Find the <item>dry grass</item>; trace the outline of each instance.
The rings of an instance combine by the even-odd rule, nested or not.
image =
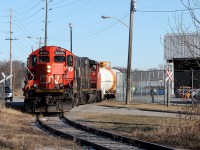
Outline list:
[[[196,121],[182,118],[178,118],[156,117],[142,116],[126,115],[112,114],[90,113],[86,113],[80,112],[82,113],[76,113],[76,118],[82,118],[80,122],[87,125],[92,126],[115,133],[122,135],[131,137],[137,139],[143,140],[160,144],[172,147],[179,148],[200,149],[200,126],[195,126]]]
[[[117,103],[113,101],[106,101],[99,104],[104,105],[110,106],[121,107],[142,108],[168,110],[179,110],[185,112],[189,114],[184,119],[183,116],[178,118],[156,117],[139,116],[129,115],[110,114],[92,113],[74,112],[77,119],[81,118],[80,122],[92,126],[94,126],[101,129],[108,130],[115,133],[134,138],[165,145],[177,148],[194,149],[200,149],[200,126],[199,117],[191,114],[199,112],[200,106],[190,107],[170,106],[168,109],[166,106],[153,104],[134,104],[126,105],[123,103]],[[7,150],[13,149],[20,150],[34,150],[38,149],[42,150],[47,149],[81,149],[72,142],[61,139],[50,135],[42,131],[35,126],[35,117],[30,115],[21,113],[21,112],[10,109],[4,109],[0,108],[0,149]]]
[[[107,102],[100,103],[100,105],[104,105],[118,107],[125,107],[138,108],[159,109],[163,110],[164,109],[176,111],[184,111],[188,115],[177,115],[177,118],[159,117],[139,116],[129,115],[111,114],[93,113],[73,112],[76,113],[71,115],[76,117],[76,119],[85,124],[109,131],[119,134],[137,139],[143,140],[160,144],[176,148],[193,149],[200,149],[200,123],[199,116],[191,115],[199,112],[200,108],[199,106],[191,107],[170,106],[168,109],[166,106],[162,106],[153,104],[147,105],[149,104],[136,104],[126,105],[114,102],[105,101]],[[77,118],[82,118],[80,119]]]
[[[107,101],[103,101],[100,103],[97,104],[100,106],[117,107],[129,108],[144,109],[153,110],[168,111],[176,111],[174,112],[181,111],[183,108],[183,106],[180,106],[172,105],[168,107],[165,105],[154,103],[144,104],[146,103],[131,103],[128,105],[124,103],[126,102],[122,102],[111,100]]]
[[[20,112],[10,109],[6,109],[0,108],[0,149],[7,150],[13,149],[20,150],[34,150],[38,149],[42,150],[49,149],[53,150],[64,149],[78,149],[78,148],[73,142],[61,139],[50,135],[37,128],[35,124],[35,117],[27,114],[24,114]]]

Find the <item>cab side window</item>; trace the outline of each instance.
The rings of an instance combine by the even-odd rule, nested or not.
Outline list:
[[[72,55],[68,55],[67,58],[67,65],[69,66],[73,66],[73,56]]]
[[[35,66],[37,62],[37,58],[36,55],[32,55],[34,56],[31,56],[31,65],[34,66]]]

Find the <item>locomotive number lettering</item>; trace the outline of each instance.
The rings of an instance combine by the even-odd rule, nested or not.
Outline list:
[[[65,53],[62,51],[55,51],[54,54],[57,55],[63,55]]]
[[[50,53],[47,51],[39,51],[39,55],[48,55]]]

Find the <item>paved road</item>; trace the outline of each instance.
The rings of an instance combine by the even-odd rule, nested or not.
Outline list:
[[[95,112],[100,113],[107,113],[120,114],[135,115],[150,116],[154,116],[171,117],[177,117],[178,115],[174,113],[155,112],[151,111],[144,111],[136,109],[121,108],[111,107],[97,106],[97,104],[88,104],[86,105],[82,105],[78,107],[73,108],[71,111],[74,112],[91,112],[91,113]]]
[[[178,115],[179,114],[171,113],[160,112],[146,111],[136,109],[122,108],[111,107],[97,106],[97,104],[88,104],[86,105],[81,105],[78,107],[73,108],[71,111],[74,112],[90,112],[109,113],[120,114],[135,115],[150,116],[154,116],[171,117],[177,117]],[[14,103],[14,105],[18,105],[23,107],[23,103],[24,99],[19,97],[20,98],[16,97],[13,100],[13,102],[9,102],[8,100],[8,103]],[[188,102],[181,100],[183,99],[172,99],[177,103],[183,102],[186,103]]]

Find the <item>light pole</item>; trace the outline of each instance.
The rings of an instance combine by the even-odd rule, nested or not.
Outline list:
[[[69,23],[70,33],[70,49],[72,53],[72,23]]]
[[[129,26],[119,19],[115,17],[111,16],[102,16],[102,19],[113,18],[115,19],[126,26],[127,27],[129,28]]]
[[[126,83],[127,81],[126,94],[126,104],[130,104],[129,103],[131,99],[131,71],[132,55],[132,42],[133,26],[133,15],[135,11],[136,4],[136,0],[131,0],[130,11],[130,22],[129,26],[124,23],[119,19],[115,17],[106,16],[102,16],[103,19],[109,18],[113,18],[117,20],[121,23],[128,27],[129,29],[129,36],[128,51],[128,55],[127,70],[127,78]]]

